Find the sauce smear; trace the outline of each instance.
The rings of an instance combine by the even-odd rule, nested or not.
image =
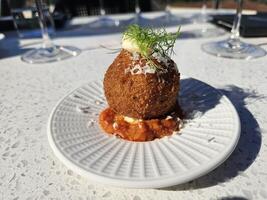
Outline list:
[[[101,112],[99,118],[99,123],[103,130],[108,133],[121,137],[123,139],[131,141],[138,141],[142,142],[149,141],[153,140],[157,138],[161,138],[165,136],[172,135],[174,132],[179,131],[181,123],[182,123],[180,119],[177,115],[177,112],[173,115],[166,118],[159,119],[139,120],[133,120],[130,122],[122,115],[116,114],[111,108],[107,108]]]

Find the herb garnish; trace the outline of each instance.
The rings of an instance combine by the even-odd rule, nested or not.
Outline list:
[[[158,67],[151,57],[154,53],[156,53],[163,57],[170,56],[174,53],[173,50],[174,45],[177,38],[180,34],[180,26],[177,31],[178,32],[173,33],[169,33],[164,29],[141,28],[140,26],[136,25],[130,25],[126,30],[124,33],[124,37],[136,43],[140,51],[139,53],[143,56],[152,67],[154,67],[158,68]]]

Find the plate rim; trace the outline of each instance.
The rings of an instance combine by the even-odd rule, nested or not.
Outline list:
[[[235,149],[238,143],[240,137],[241,131],[241,125],[239,116],[237,111],[232,103],[227,96],[214,87],[204,82],[192,77],[186,76],[181,76],[181,79],[191,78],[200,82],[212,88],[221,95],[227,101],[229,106],[231,107],[231,111],[233,114],[235,126],[233,131],[234,135],[234,139],[231,140],[227,150],[219,153],[221,155],[220,159],[213,159],[200,170],[194,169],[189,175],[185,174],[176,178],[172,176],[167,176],[162,180],[148,179],[147,181],[141,180],[128,180],[99,175],[86,170],[72,162],[58,149],[56,144],[53,139],[52,132],[52,120],[56,110],[63,100],[68,97],[78,89],[92,82],[101,81],[101,79],[92,80],[74,89],[70,92],[63,96],[56,104],[53,108],[49,116],[47,127],[47,135],[49,144],[53,152],[60,161],[68,168],[80,175],[87,178],[92,181],[105,185],[127,188],[160,188],[168,187],[186,183],[201,177],[209,173],[226,161]],[[143,185],[140,187],[140,183]]]

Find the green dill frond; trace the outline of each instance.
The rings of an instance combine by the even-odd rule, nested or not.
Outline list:
[[[125,37],[130,40],[133,40],[137,45],[140,51],[140,54],[146,58],[150,60],[150,56],[155,52],[165,57],[166,56],[171,56],[173,53],[173,49],[175,42],[177,38],[180,34],[180,26],[177,31],[177,32],[173,33],[169,33],[164,29],[141,28],[140,26],[136,25],[130,25],[126,30],[124,33],[124,37]]]

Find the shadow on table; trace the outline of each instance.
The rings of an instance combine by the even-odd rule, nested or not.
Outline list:
[[[30,50],[34,48],[23,48],[20,46],[18,38],[13,38],[5,41],[1,41],[0,44],[0,59],[21,55]]]
[[[232,178],[236,177],[237,175],[246,176],[244,171],[253,163],[257,156],[260,150],[261,146],[261,135],[260,128],[256,120],[246,107],[246,101],[256,101],[267,97],[258,94],[254,91],[245,90],[233,85],[231,85],[219,90],[221,92],[229,98],[234,105],[237,110],[238,111],[241,123],[241,133],[239,141],[234,151],[230,157],[221,165],[217,168],[208,174],[195,180],[185,184],[170,187],[159,189],[160,190],[178,191],[179,190],[191,190],[203,188],[210,187],[217,184],[222,184],[226,182]],[[223,198],[224,199],[244,199],[240,197],[227,198]]]
[[[185,115],[186,120],[187,119],[191,119],[202,116],[205,113],[218,105],[221,98],[222,98],[222,94],[218,92],[212,87],[203,82],[200,81],[196,79],[190,78],[183,78],[180,82],[181,89],[179,95],[179,103],[181,106]],[[209,94],[207,97],[207,93]]]

